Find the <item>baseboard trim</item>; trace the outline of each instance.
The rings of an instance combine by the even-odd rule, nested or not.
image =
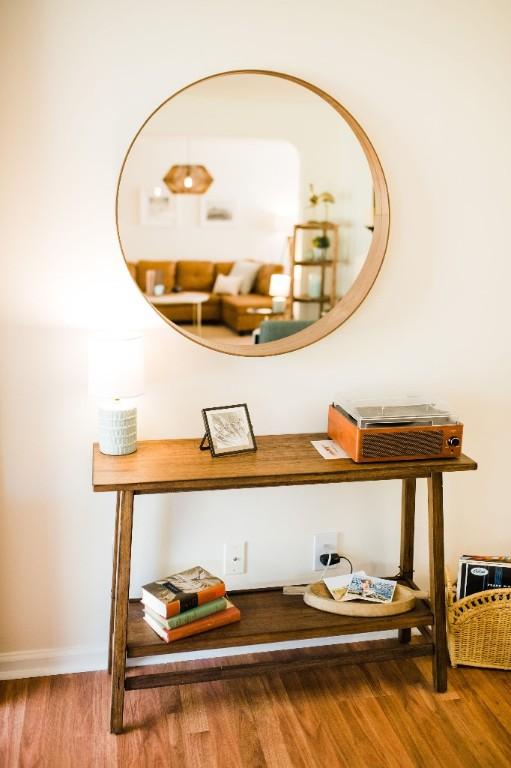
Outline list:
[[[105,646],[78,646],[67,648],[45,649],[18,652],[0,653],[0,680],[7,680],[104,670],[107,666],[107,652]],[[142,666],[173,662],[188,661],[196,659],[215,658],[267,651],[350,643],[372,639],[384,639],[395,637],[395,631],[378,632],[337,637],[311,639],[215,650],[200,651],[192,653],[178,652],[171,656],[165,655],[133,659],[128,660],[128,666]]]
[[[32,650],[28,651],[0,653],[0,679],[4,680],[91,671],[95,671],[106,668],[107,658],[105,646],[76,646],[74,647]]]

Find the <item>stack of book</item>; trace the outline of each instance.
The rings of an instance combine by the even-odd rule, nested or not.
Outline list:
[[[240,612],[225,595],[225,583],[219,578],[214,576],[200,566],[196,566],[185,571],[177,573],[142,587],[142,601],[144,608],[144,619],[155,632],[167,643],[217,628],[240,620]]]

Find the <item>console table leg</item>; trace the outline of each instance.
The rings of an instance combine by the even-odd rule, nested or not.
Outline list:
[[[444,692],[447,688],[447,649],[446,626],[445,591],[444,558],[443,488],[441,473],[433,472],[428,479],[429,552],[430,582],[430,593],[431,605],[434,616],[433,636],[434,644],[433,669],[433,682],[436,692]]]
[[[108,662],[108,673],[111,673],[112,665],[112,649],[114,626],[115,599],[118,563],[118,546],[119,524],[120,500],[121,495],[119,490],[116,495],[116,503],[115,522],[113,542],[113,553],[112,572],[111,595],[110,616],[109,631]]]
[[[402,481],[401,524],[400,572],[401,577],[407,579],[413,580],[414,551],[415,512],[416,478],[409,478]],[[399,642],[404,643],[410,642],[411,638],[411,629],[405,628],[398,631]]]
[[[123,491],[121,495],[118,543],[118,565],[116,583],[114,614],[114,626],[112,656],[111,701],[111,714],[110,731],[117,734],[122,732],[123,724],[124,690],[126,659],[126,648],[131,549],[134,495],[132,491]]]

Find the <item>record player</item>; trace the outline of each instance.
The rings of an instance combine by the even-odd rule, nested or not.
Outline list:
[[[376,462],[459,457],[461,453],[463,425],[454,418],[448,408],[422,398],[407,397],[398,399],[390,398],[376,400],[361,399],[357,400],[338,398],[329,406],[328,425],[328,436],[340,445],[355,462]]]

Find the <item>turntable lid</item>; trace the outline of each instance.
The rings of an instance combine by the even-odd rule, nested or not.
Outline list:
[[[335,398],[334,404],[340,406],[357,424],[361,428],[391,425],[397,426],[414,424],[429,425],[437,425],[455,422],[450,411],[443,403],[434,402],[422,397],[408,395],[403,397],[365,398],[356,399],[339,396]]]

